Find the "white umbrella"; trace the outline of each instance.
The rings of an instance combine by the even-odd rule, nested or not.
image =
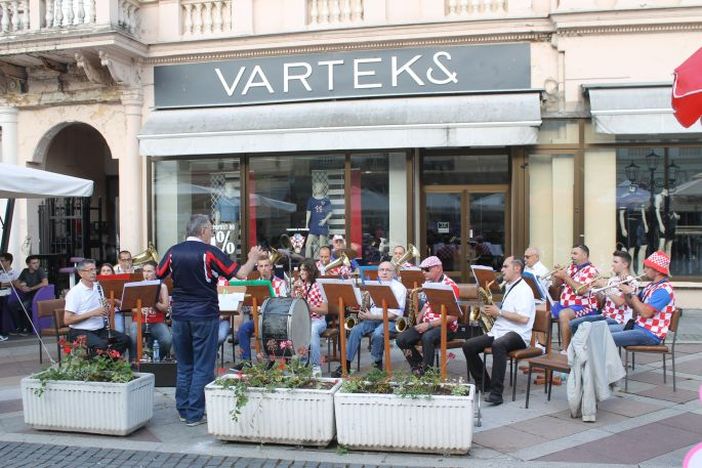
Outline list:
[[[93,181],[37,169],[29,168],[7,163],[0,163],[0,198],[48,198],[71,197],[90,197],[93,192]]]

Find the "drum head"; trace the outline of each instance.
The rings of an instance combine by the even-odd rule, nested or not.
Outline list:
[[[296,354],[299,349],[303,348],[307,351],[310,345],[311,329],[311,322],[308,305],[303,299],[294,299],[290,309],[291,318],[288,323],[288,335],[293,343],[294,349]]]

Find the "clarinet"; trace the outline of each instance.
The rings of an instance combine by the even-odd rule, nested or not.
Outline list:
[[[114,338],[113,338],[110,324],[109,315],[110,306],[106,298],[102,287],[99,282],[95,282],[96,288],[99,295],[101,304],[105,313],[103,316],[103,323],[108,335],[108,344],[114,343]]]

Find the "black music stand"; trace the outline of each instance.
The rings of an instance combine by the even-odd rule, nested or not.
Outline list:
[[[360,308],[361,301],[359,288],[355,288],[353,280],[327,279],[317,279],[322,287],[322,291],[326,299],[330,313],[337,313],[339,322],[339,331],[342,375],[344,378],[347,374],[346,357],[346,336],[343,328],[345,321],[345,307]]]
[[[380,305],[382,307],[384,340],[385,364],[385,369],[389,376],[392,373],[390,351],[389,336],[389,324],[388,309],[399,309],[399,305],[390,285],[386,284],[382,284],[378,281],[366,281],[365,286],[366,290],[370,295],[373,301],[376,306]]]
[[[159,280],[150,281],[128,282],[124,284],[121,302],[121,310],[126,310],[137,309],[137,338],[136,349],[138,358],[134,361],[139,362],[142,354],[142,315],[141,311],[143,307],[154,307],[158,300],[161,284]]]
[[[437,306],[441,311],[441,329],[440,352],[440,373],[442,381],[446,379],[447,349],[447,315],[459,317],[461,313],[458,303],[453,290],[450,286],[439,283],[424,283],[423,290],[433,311],[437,311]]]

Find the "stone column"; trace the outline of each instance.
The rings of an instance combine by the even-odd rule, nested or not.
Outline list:
[[[124,90],[122,94],[122,103],[124,107],[126,122],[125,147],[119,159],[119,230],[120,240],[118,249],[127,249],[134,253],[140,252],[146,248],[146,221],[144,217],[146,201],[144,197],[143,165],[140,156],[137,135],[141,125],[143,96],[140,88],[132,87]]]
[[[0,108],[0,127],[2,131],[1,150],[2,148],[2,162],[17,165],[18,141],[18,110],[13,107],[5,106]],[[14,213],[10,239],[8,247],[8,251],[20,259],[20,241],[26,234],[26,223],[22,227],[22,220],[26,220],[26,216],[19,216],[20,211],[24,205],[23,203],[16,203]],[[2,202],[0,216],[5,216],[5,201]],[[15,262],[15,266],[19,265]]]

